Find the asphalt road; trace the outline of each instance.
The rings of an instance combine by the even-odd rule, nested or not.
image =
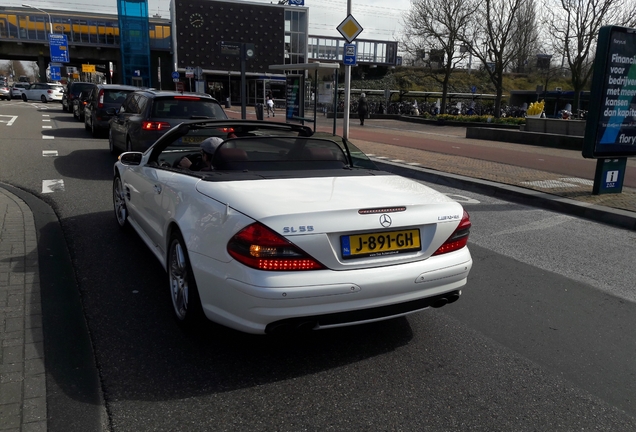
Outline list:
[[[80,124],[56,104],[11,102],[0,103],[0,180],[24,190],[53,207],[61,224],[74,278],[88,326],[105,406],[104,429],[113,431],[178,430],[250,431],[503,430],[588,430],[621,431],[636,430],[636,302],[634,252],[636,233],[472,193],[435,186],[464,204],[474,222],[469,244],[475,263],[462,299],[446,307],[375,324],[317,332],[297,337],[273,338],[243,334],[211,324],[188,336],[173,323],[164,270],[132,231],[121,233],[112,214],[111,184],[113,159],[105,139],[92,139]],[[73,403],[72,371],[62,368],[48,371],[51,391],[61,392]],[[54,420],[62,416],[63,401],[49,407],[49,430],[72,430]],[[40,274],[44,285],[58,273]],[[45,250],[61,245],[39,244]],[[5,116],[16,117],[9,127]]]

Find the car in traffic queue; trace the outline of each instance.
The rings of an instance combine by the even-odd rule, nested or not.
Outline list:
[[[21,99],[21,96],[24,89],[28,88],[30,84],[27,83],[15,82],[10,86],[11,96],[11,98],[14,98]]]
[[[84,119],[85,129],[90,131],[93,137],[97,137],[109,130],[109,122],[112,116],[107,112],[109,108],[119,109],[128,95],[133,92],[140,89],[138,87],[125,85],[113,84],[97,84],[92,90],[86,102],[84,110]]]
[[[87,101],[95,85],[92,85],[92,87],[84,89],[80,93],[76,99],[75,97],[72,104],[73,108],[73,115],[76,120],[83,122],[84,120],[84,112]]]
[[[22,90],[21,97],[23,101],[36,100],[46,103],[51,102],[61,102],[63,93],[63,87],[61,84],[49,83],[34,83],[29,85],[29,87]]]
[[[11,89],[7,85],[1,84],[0,85],[0,100],[11,100],[12,96],[11,95]]]
[[[186,93],[148,89],[136,91],[128,95],[119,109],[110,108],[105,111],[112,117],[109,123],[109,150],[114,154],[119,151],[145,151],[162,135],[170,129],[185,120],[194,119],[227,119],[227,115],[217,100],[207,94],[195,93]]]
[[[419,182],[377,169],[374,163],[348,140],[301,125],[249,120],[185,121],[169,131],[144,152],[123,152],[114,166],[113,201],[116,220],[121,228],[132,227],[166,271],[165,291],[171,298],[173,314],[179,325],[192,330],[208,320],[246,333],[271,334],[331,328],[391,319],[433,307],[441,307],[459,299],[473,263],[467,245],[471,224],[469,215],[458,202]],[[211,157],[211,169],[198,171],[182,168],[184,157],[195,163],[214,141],[216,148]]]
[[[62,110],[73,114],[73,101],[83,90],[92,88],[95,84],[88,82],[84,82],[74,81],[69,83],[68,83],[64,91],[62,102]]]

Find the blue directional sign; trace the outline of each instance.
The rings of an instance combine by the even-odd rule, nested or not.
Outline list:
[[[289,4],[292,5],[304,6],[304,0],[289,0]]]
[[[49,34],[49,42],[50,50],[51,62],[62,63],[68,63],[70,60],[68,44],[67,36],[63,34]]]
[[[61,73],[60,66],[55,66],[51,65],[50,68],[50,77],[51,81],[60,81],[61,79]]]
[[[344,44],[344,52],[343,61],[344,65],[355,66],[357,63],[356,55],[357,53],[357,49],[355,44]]]
[[[180,75],[178,71],[173,71],[171,75],[172,78],[175,79],[179,79]]]

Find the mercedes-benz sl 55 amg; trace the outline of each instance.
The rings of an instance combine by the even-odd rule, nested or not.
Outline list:
[[[326,133],[316,133],[304,126],[261,121],[235,120],[187,121],[171,129],[146,151],[122,153],[114,167],[113,199],[116,218],[121,227],[131,226],[165,268],[175,317],[183,326],[194,326],[206,319],[248,333],[273,333],[344,326],[388,319],[457,301],[473,263],[467,244],[471,224],[469,216],[459,203],[421,183],[377,169],[376,164],[346,139]],[[215,153],[208,156],[212,166],[199,170],[203,140],[217,136]],[[182,161],[186,156],[191,163],[186,170]]]

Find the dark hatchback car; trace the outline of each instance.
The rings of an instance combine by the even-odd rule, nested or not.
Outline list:
[[[87,99],[84,108],[84,119],[85,129],[91,131],[93,137],[97,137],[109,129],[109,122],[113,115],[107,113],[108,108],[120,108],[129,94],[139,89],[138,87],[132,86],[113,84],[99,84],[94,87]]]
[[[112,154],[120,150],[127,151],[145,151],[160,137],[172,127],[177,125],[185,120],[196,119],[228,119],[227,115],[217,100],[206,94],[194,93],[183,93],[171,91],[149,90],[140,90],[128,95],[118,111],[112,109],[106,110],[114,117],[110,120],[109,141],[109,147]]]
[[[85,82],[73,82],[68,84],[64,92],[62,99],[62,110],[71,113],[73,112],[73,100],[78,97],[82,90],[89,89],[96,84]]]
[[[95,86],[94,84],[91,88],[83,89],[77,97],[73,99],[72,108],[73,116],[79,121],[84,121],[84,111],[87,101]]]

